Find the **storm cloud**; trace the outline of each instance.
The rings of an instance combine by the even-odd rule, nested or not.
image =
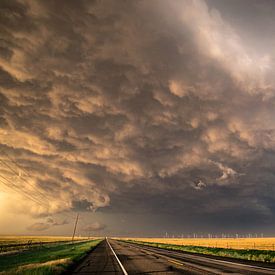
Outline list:
[[[87,211],[117,214],[121,213],[178,216],[197,224],[194,219],[203,220],[205,216],[214,225],[228,221],[238,229],[264,220],[270,223],[274,215],[275,115],[274,53],[244,40],[236,25],[223,18],[222,7],[216,8],[215,1],[192,0],[164,1],[27,1],[1,1],[0,31],[0,117],[1,183],[10,197],[17,200],[17,211],[28,211],[31,216],[38,217],[73,211]],[[32,229],[43,230],[41,224],[35,224]]]
[[[98,222],[94,222],[94,223],[87,225],[82,229],[85,231],[100,231],[105,229],[106,227],[107,226]]]

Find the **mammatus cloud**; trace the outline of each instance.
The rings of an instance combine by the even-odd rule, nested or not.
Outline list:
[[[244,204],[255,212],[272,216],[273,185],[274,176],[272,170],[275,163],[273,152],[275,141],[274,108],[273,53],[263,53],[246,45],[235,29],[226,22],[217,10],[209,8],[204,0],[184,1],[51,1],[1,1],[0,109],[1,183],[7,187],[11,196],[33,215],[39,217],[73,210],[94,211],[108,207],[117,207],[121,212],[143,192],[143,202],[134,206],[132,211],[138,211],[144,208],[154,211],[162,202],[168,211],[171,198],[178,198],[178,211],[185,207],[195,212],[222,212],[226,204],[231,209],[239,209]],[[44,224],[35,224],[32,228],[45,228],[54,224],[49,222]],[[213,208],[209,202],[215,196],[219,207]],[[232,191],[224,194],[221,188],[227,188]],[[176,211],[173,204],[170,211]]]

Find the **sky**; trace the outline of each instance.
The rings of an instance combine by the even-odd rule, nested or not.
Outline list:
[[[121,236],[161,236],[165,235],[221,233],[234,234],[262,233],[275,236],[275,63],[275,0],[127,0],[61,1],[2,0],[0,4],[0,234],[71,235],[76,214],[80,214],[77,234]]]

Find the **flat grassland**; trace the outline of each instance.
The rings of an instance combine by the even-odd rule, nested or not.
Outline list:
[[[275,263],[275,252],[274,250],[275,238],[245,238],[231,239],[227,238],[215,239],[206,239],[202,238],[186,239],[154,238],[123,238],[124,241],[138,243],[166,249],[180,251],[203,254],[234,258],[253,261],[258,261],[271,263]]]
[[[18,251],[18,252],[30,249],[38,248],[44,246],[51,246],[58,245],[64,243],[70,243],[71,241],[71,237],[55,236],[0,236],[0,255],[4,253],[14,252]],[[74,237],[75,242],[80,242],[88,240],[87,238],[76,237],[75,239]]]
[[[38,248],[29,249],[21,252],[13,253],[0,254],[0,275],[31,275],[35,274],[40,275],[45,275],[60,274],[63,272],[74,263],[78,261],[85,256],[88,251],[93,247],[97,245],[101,240],[94,239],[81,242],[77,242],[73,244],[71,242],[59,243],[55,245],[44,245]],[[51,237],[48,239],[53,240]],[[42,240],[46,240],[43,237]],[[56,241],[55,236],[54,239]]]
[[[3,245],[10,245],[26,243],[30,242],[44,242],[42,243],[50,242],[69,241],[71,240],[71,237],[59,236],[1,236],[0,234],[0,246]],[[75,240],[80,240],[85,239],[80,237],[75,237]]]
[[[161,243],[165,244],[169,244],[189,246],[198,246],[214,248],[242,249],[265,250],[275,250],[275,238],[130,238],[133,240],[144,242]]]

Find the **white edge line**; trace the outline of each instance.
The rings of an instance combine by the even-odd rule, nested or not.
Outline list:
[[[223,263],[231,265],[243,266],[243,267],[259,269],[269,271],[273,271],[273,272],[275,271],[274,269],[260,266],[246,264],[244,263],[239,263],[232,261],[218,260],[220,259],[214,259],[206,257],[195,255],[195,257],[196,257],[203,260],[205,259],[209,259],[214,262]],[[187,255],[186,253],[184,256]],[[206,253],[205,255],[207,255]],[[192,258],[191,256],[190,258]],[[238,259],[237,257],[236,259]],[[184,251],[183,252],[184,254]]]
[[[233,262],[231,261],[226,261],[222,260],[214,259],[216,262],[227,263],[229,264],[241,266],[249,268],[262,269],[260,270],[272,271],[274,272],[275,270],[273,269],[259,266],[255,266],[247,264]]]
[[[127,271],[125,269],[117,256],[109,242],[107,237],[106,236],[106,240],[109,246],[117,261],[119,265],[122,270],[124,275],[128,275]]]

